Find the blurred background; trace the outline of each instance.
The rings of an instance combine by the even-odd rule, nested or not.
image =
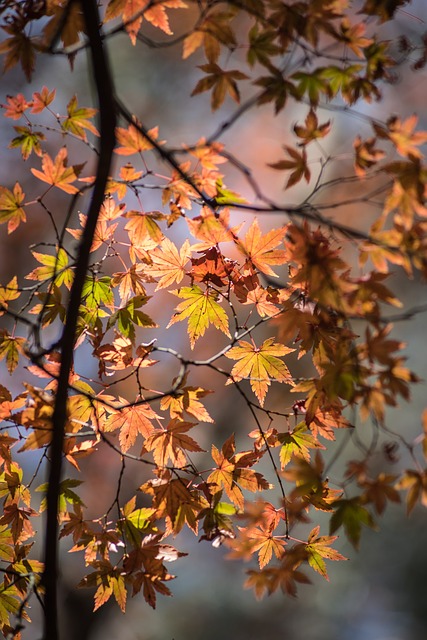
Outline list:
[[[287,638],[303,640],[422,640],[427,636],[427,610],[425,598],[427,510],[418,507],[407,520],[404,505],[391,505],[379,520],[380,532],[364,529],[358,554],[342,535],[334,546],[350,561],[329,565],[330,583],[312,573],[313,586],[301,586],[296,600],[277,594],[258,602],[243,586],[246,569],[253,566],[226,559],[227,548],[214,548],[185,531],[176,541],[176,546],[190,555],[177,561],[170,569],[179,577],[170,584],[174,598],[159,598],[156,611],[151,610],[140,595],[129,601],[125,616],[112,601],[92,615],[93,601],[91,591],[74,589],[83,572],[83,560],[63,545],[62,572],[63,640],[194,640],[249,640]],[[195,143],[202,136],[207,137],[236,112],[236,105],[228,100],[220,111],[212,115],[208,93],[188,99],[201,74],[195,65],[205,63],[198,53],[183,62],[181,46],[152,49],[139,42],[133,49],[126,35],[117,35],[108,43],[119,96],[148,129],[159,124],[160,136],[173,146]],[[248,164],[263,190],[272,198],[292,205],[301,202],[308,193],[302,186],[283,194],[284,175],[267,169],[266,164],[283,156],[282,144],[293,144],[292,125],[303,121],[309,108],[290,105],[274,119],[272,107],[250,110],[220,138],[228,150]],[[326,139],[323,149],[339,159],[329,170],[328,177],[342,175],[344,163],[351,169],[351,141],[358,132],[363,138],[373,134],[362,113],[384,120],[395,112],[405,117],[417,112],[421,128],[426,129],[426,70],[411,74],[408,65],[396,71],[395,83],[383,87],[383,101],[369,106],[356,104],[348,113],[320,109],[324,121],[332,118],[334,133]],[[92,106],[95,97],[84,53],[76,58],[73,74],[65,58],[41,57],[33,81],[29,86],[18,68],[2,77],[0,103],[21,91],[28,99],[44,85],[58,90],[54,109],[63,114],[72,95],[77,93],[81,106]],[[427,404],[427,364],[426,317],[418,314],[413,320],[397,324],[393,336],[407,342],[408,366],[424,380],[414,387],[411,402],[387,414],[387,426],[410,440],[421,431],[420,415]],[[5,283],[16,273],[22,279],[36,265],[27,247],[32,243],[53,241],[42,208],[34,206],[27,222],[11,235],[0,234],[0,282]],[[204,425],[206,445],[213,440],[219,447],[233,430],[241,450],[246,447],[247,421],[235,393],[221,393],[223,380],[212,379],[212,374],[200,371],[188,381],[216,390],[215,396],[206,398],[206,406],[215,419],[215,425]],[[114,496],[120,465],[116,455],[107,449],[103,458],[94,457],[81,465],[85,480],[81,497],[89,508],[98,509],[101,498],[108,505]],[[18,178],[29,200],[37,196],[40,185],[23,171],[19,151],[6,149],[12,136],[11,120],[0,119],[1,149],[0,184],[10,189]],[[393,40],[403,33],[413,41],[427,30],[427,2],[417,0],[400,10],[392,26],[384,25],[381,36]],[[425,288],[415,277],[411,284],[397,270],[390,280],[391,286],[407,308],[426,301]],[[335,209],[333,215],[344,224],[367,230],[378,210],[351,206]],[[167,293],[150,302],[149,312],[164,330],[170,318],[171,304]],[[183,330],[175,325],[166,334],[156,331],[158,343],[186,350]],[[241,174],[223,166],[228,186],[250,199],[254,197]],[[198,357],[203,359],[221,348],[222,338],[214,332],[199,346]],[[143,483],[145,470],[129,467],[123,491],[123,503],[134,491],[136,477]],[[64,217],[68,198],[53,190],[48,204],[60,221]],[[172,28],[178,35],[191,27],[192,21],[185,11],[170,15]],[[66,140],[71,163],[86,161],[86,150],[80,143]],[[286,389],[277,384],[268,397],[281,408],[292,403]],[[161,208],[160,193],[146,190],[141,201],[145,211]],[[80,353],[78,367],[88,375],[97,371],[89,349]],[[350,440],[332,471],[339,474],[347,459],[359,455]],[[348,199],[350,186],[344,185],[325,195],[326,202]],[[39,459],[35,453],[26,453],[22,463],[29,478]],[[180,222],[173,226],[172,238],[178,245],[186,238],[187,226]],[[283,218],[267,216],[260,221],[264,229],[276,227],[287,221]],[[24,632],[24,638],[37,638],[38,612],[33,604],[34,625]],[[369,442],[373,427],[357,424],[360,438]],[[22,390],[18,374],[6,382],[15,394]],[[251,222],[253,215],[233,213],[232,223]],[[152,38],[162,42],[165,37],[148,25],[145,32]],[[170,370],[165,384],[161,372],[155,383],[161,389],[170,382]],[[399,467],[408,463],[405,450],[399,450]],[[60,138],[52,139],[51,153],[57,152]],[[139,208],[135,199],[125,200],[128,208]],[[312,161],[316,167],[318,151],[314,150]],[[57,330],[50,327],[47,343]],[[338,433],[336,447],[346,435]],[[385,464],[379,452],[378,464]]]

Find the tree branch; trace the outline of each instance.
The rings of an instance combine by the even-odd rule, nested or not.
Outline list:
[[[47,495],[47,515],[44,556],[45,564],[43,579],[45,592],[44,629],[43,640],[58,640],[57,589],[58,563],[58,502],[62,463],[62,454],[65,426],[67,418],[67,406],[69,375],[72,367],[77,321],[83,286],[89,261],[89,256],[100,209],[103,202],[115,143],[115,128],[116,120],[113,83],[106,52],[104,50],[99,26],[100,22],[96,0],[87,0],[80,4],[84,15],[91,54],[94,78],[98,97],[100,121],[100,145],[97,172],[86,224],[79,248],[74,279],[67,310],[67,317],[61,340],[61,363],[53,419],[53,433],[50,454],[50,464]]]

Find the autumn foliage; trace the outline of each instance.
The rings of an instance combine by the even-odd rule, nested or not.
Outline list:
[[[102,30],[111,53],[116,32],[126,31],[130,47],[168,46],[198,67],[188,111],[209,93],[208,109],[229,108],[218,130],[206,120],[205,136],[170,147],[156,123],[139,121],[111,91],[113,156],[102,147],[109,124],[98,88],[98,104],[85,106],[77,95],[66,96],[64,109],[58,97],[61,87],[45,86],[1,97],[2,116],[9,126],[9,147],[22,157],[21,174],[12,179],[3,167],[0,191],[0,221],[5,237],[32,225],[34,211],[45,218],[44,232],[27,244],[31,270],[0,284],[2,384],[0,388],[0,438],[2,514],[0,520],[0,627],[6,638],[28,624],[27,604],[54,598],[50,567],[56,568],[56,548],[46,546],[44,559],[32,553],[37,517],[48,508],[47,530],[83,559],[80,587],[91,587],[96,610],[112,597],[124,612],[127,598],[139,594],[154,608],[158,596],[171,595],[171,563],[182,555],[177,534],[187,528],[205,544],[227,545],[229,557],[251,562],[246,583],[258,598],[279,590],[293,596],[314,570],[328,580],[328,560],[345,560],[334,546],[337,534],[344,534],[357,549],[364,526],[374,528],[388,503],[406,500],[408,514],[420,502],[427,507],[427,417],[415,443],[387,430],[386,411],[409,398],[411,385],[419,379],[405,364],[405,345],[393,336],[392,320],[411,316],[394,291],[390,272],[427,278],[426,167],[423,153],[427,132],[418,128],[418,117],[384,113],[384,120],[365,115],[363,132],[348,141],[345,162],[340,165],[323,147],[334,133],[334,120],[327,110],[357,110],[363,104],[380,103],[383,89],[402,65],[416,75],[426,64],[426,37],[412,45],[405,36],[383,39],[381,33],[407,4],[406,0],[229,1],[134,0],[1,2],[3,71],[21,67],[27,79],[37,81],[37,69],[46,54],[67,56],[71,64],[90,47],[97,76],[93,28]],[[273,150],[264,169],[283,184],[283,199],[271,199],[246,161],[222,142],[221,134],[256,110],[270,118],[280,117],[298,103],[298,121],[290,119],[281,151]],[[90,459],[104,457],[117,463],[117,486],[112,505],[97,514],[87,509],[80,494]],[[329,475],[341,431],[350,439],[369,422],[385,440],[382,467],[371,465],[377,439],[347,463],[343,476]],[[335,187],[345,184],[348,202],[376,203],[375,216],[367,230],[342,218],[333,199]],[[234,433],[233,419],[217,426],[212,393],[234,395],[246,406],[246,433]],[[130,464],[142,469],[129,500],[123,498],[122,485]],[[397,441],[409,450],[413,464],[407,470],[398,464]],[[28,451],[40,461],[34,476],[24,474]],[[145,200],[155,190],[159,209],[146,209]],[[210,371],[209,389],[200,383],[200,372]],[[101,27],[89,15],[99,5]],[[50,465],[61,474],[53,488]],[[172,336],[184,326],[185,341]],[[95,191],[102,188],[102,202],[97,207]],[[57,637],[47,625],[44,640]],[[109,175],[102,184],[101,164]],[[24,189],[38,194],[29,200]]]

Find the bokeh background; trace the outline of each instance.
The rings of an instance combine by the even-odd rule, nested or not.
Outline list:
[[[80,559],[63,545],[62,572],[63,640],[199,640],[275,640],[279,638],[309,640],[423,640],[427,635],[427,613],[426,598],[427,554],[426,549],[427,511],[420,507],[407,520],[404,505],[391,505],[379,522],[380,532],[364,530],[360,550],[357,554],[342,535],[335,546],[350,560],[330,566],[330,583],[313,574],[313,586],[302,586],[295,601],[278,594],[258,602],[243,586],[246,565],[226,559],[228,549],[216,548],[186,532],[178,537],[176,546],[190,555],[172,565],[178,579],[171,584],[174,598],[159,598],[156,611],[151,610],[140,595],[130,600],[124,617],[112,601],[92,615],[92,599],[90,591],[74,589],[84,570]],[[122,100],[147,128],[160,125],[160,137],[172,145],[191,144],[215,131],[217,126],[235,112],[236,106],[228,100],[218,114],[211,114],[208,94],[188,99],[200,75],[194,62],[203,63],[202,57],[181,61],[181,47],[151,49],[140,43],[132,49],[126,35],[118,35],[108,42],[117,89]],[[307,108],[299,104],[273,118],[271,108],[249,110],[220,140],[250,167],[266,194],[283,201],[283,176],[265,167],[282,156],[281,145],[292,142],[292,125],[306,116]],[[370,127],[360,114],[385,118],[397,112],[405,118],[417,111],[422,128],[427,128],[425,70],[412,75],[408,65],[396,71],[395,83],[383,87],[384,101],[374,105],[355,105],[349,113],[320,109],[325,121],[332,118],[334,131],[323,148],[341,160],[331,165],[329,176],[339,175],[345,162],[350,166],[350,141],[355,135],[370,136]],[[59,57],[41,59],[30,86],[17,68],[2,78],[0,101],[21,91],[28,97],[44,85],[57,89],[56,109],[63,113],[71,96],[77,92],[80,105],[93,105],[93,88],[84,53],[76,58],[73,74],[66,59]],[[0,281],[4,283],[17,273],[22,279],[35,265],[27,246],[39,239],[52,240],[43,212],[35,207],[27,225],[0,241]],[[101,462],[91,458],[83,467],[86,478],[82,496],[87,505],[95,507],[101,495],[107,504],[115,490],[119,468],[117,457],[107,451]],[[247,427],[234,393],[226,392],[207,399],[205,403],[217,422],[207,430],[206,443],[212,438],[220,445],[233,429],[242,439]],[[427,379],[427,337],[425,316],[419,314],[412,320],[396,325],[394,335],[407,342],[408,366],[423,379]],[[0,119],[1,148],[0,183],[10,188],[18,178],[29,199],[37,195],[38,183],[24,177],[18,151],[6,149],[12,135],[9,120]],[[427,403],[425,381],[414,387],[411,402],[387,414],[387,425],[410,440],[420,432],[420,415]],[[392,40],[402,33],[415,42],[427,28],[427,2],[418,0],[399,11],[394,25],[383,27],[383,36]],[[410,283],[397,270],[390,281],[407,308],[427,301],[423,284],[415,279]],[[333,215],[342,223],[366,229],[378,211],[365,207],[348,206],[334,210]],[[249,186],[242,176],[230,168],[226,182],[235,190],[252,199]],[[161,300],[152,302],[150,310],[158,323],[165,327],[171,315]],[[164,337],[157,333],[158,340],[176,347],[182,346],[183,333],[175,326]],[[192,25],[183,11],[170,20],[176,34],[183,32]],[[145,211],[160,208],[159,193],[147,191],[142,198]],[[222,342],[215,335],[200,347],[199,358],[206,357]],[[350,440],[335,468],[337,473],[345,460],[358,455]],[[271,392],[279,408],[290,404],[284,387]],[[79,365],[88,374],[95,365],[88,350],[80,356]],[[61,217],[65,200],[60,194],[53,194],[49,204]],[[33,607],[34,626],[24,632],[24,638],[37,638],[38,630],[37,604]],[[264,228],[282,225],[286,219],[267,215],[261,222]],[[333,200],[348,199],[352,186],[344,185],[333,192]],[[304,187],[285,194],[291,205],[304,199]],[[211,389],[222,386],[203,372],[197,382]],[[373,432],[370,424],[358,425],[360,438],[369,442]],[[23,463],[29,475],[39,459],[29,452]],[[178,223],[173,230],[175,242],[184,240],[186,227]],[[74,162],[80,161],[81,146],[68,144]],[[234,214],[233,220],[251,222],[251,214]],[[12,377],[13,392],[21,391],[19,376]],[[147,26],[148,36],[163,41],[161,34]],[[400,464],[405,466],[405,450],[399,451]],[[132,492],[130,481],[122,493]],[[337,447],[345,435],[338,434]],[[385,463],[378,453],[378,465]],[[136,209],[135,200],[127,204]]]

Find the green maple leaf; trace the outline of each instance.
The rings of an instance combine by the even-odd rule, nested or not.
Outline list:
[[[17,366],[19,358],[19,355],[23,353],[26,342],[24,338],[15,337],[10,335],[5,329],[0,332],[0,361],[4,358],[6,359],[6,365],[8,371],[11,375]]]
[[[278,434],[278,439],[282,444],[280,452],[280,458],[282,469],[288,464],[293,456],[304,459],[308,462],[310,462],[310,448],[324,448],[309,431],[306,426],[305,422],[302,422],[297,425],[293,431],[286,433]]]
[[[147,303],[150,297],[139,295],[132,298],[121,308],[112,315],[108,320],[107,329],[115,326],[120,333],[125,337],[130,338],[133,342],[135,338],[135,326],[146,327],[150,328],[157,327],[157,324],[146,314],[139,310],[139,308]]]
[[[18,135],[14,137],[9,145],[9,148],[21,148],[21,153],[24,160],[27,160],[32,152],[39,156],[42,156],[42,151],[40,141],[44,140],[45,138],[44,134],[38,131],[33,132],[31,128],[24,126],[15,126],[14,128]]]
[[[82,481],[75,479],[64,479],[59,485],[58,514],[64,514],[68,512],[67,504],[85,506],[81,498],[72,490],[82,484]],[[42,492],[46,494],[48,489],[48,483],[44,483],[35,489],[38,492]],[[41,502],[40,507],[40,512],[42,512],[46,509],[47,505],[46,497],[44,497]]]
[[[211,324],[221,331],[230,338],[228,318],[225,310],[217,303],[218,293],[210,288],[204,291],[198,286],[191,287],[184,287],[170,292],[185,300],[176,307],[176,312],[169,323],[168,327],[178,322],[188,318],[188,331],[191,348],[193,348],[197,339],[203,336],[206,330]]]
[[[313,106],[317,106],[321,95],[323,95],[328,98],[332,97],[332,93],[330,85],[323,76],[324,68],[319,68],[311,73],[301,72],[297,72],[292,75],[292,79],[297,80],[299,83],[295,90],[297,96],[301,99],[306,94],[312,107]]]
[[[70,132],[86,141],[87,139],[85,129],[99,137],[99,132],[89,119],[93,117],[96,114],[97,110],[93,108],[79,107],[78,106],[77,96],[75,95],[70,101],[67,106],[68,117],[61,123],[62,130]]]
[[[376,526],[371,514],[360,504],[359,497],[347,500],[337,500],[334,504],[337,508],[330,521],[330,533],[333,534],[339,527],[343,526],[347,537],[354,547],[358,550],[360,540],[362,524],[375,530]]]
[[[306,551],[308,556],[307,560],[309,565],[318,573],[323,576],[327,580],[329,580],[324,559],[333,560],[333,561],[346,560],[344,556],[329,546],[336,540],[337,536],[325,536],[317,537],[321,527],[317,526],[310,533],[306,547]]]
[[[111,286],[111,277],[105,276],[98,279],[94,277],[87,277],[84,283],[82,293],[82,301],[84,301],[85,305],[88,309],[95,309],[102,305],[112,308],[114,305],[114,295]]]
[[[70,290],[73,278],[73,271],[69,266],[69,260],[66,251],[61,247],[56,255],[51,256],[46,254],[42,254],[37,252],[32,252],[37,261],[41,263],[44,266],[38,267],[26,276],[26,279],[43,281],[47,280],[54,279],[54,284],[59,288],[63,283]]]
[[[0,627],[9,624],[9,618],[10,614],[16,615],[18,613],[21,603],[19,598],[20,594],[15,585],[5,586],[4,581],[0,586]]]

